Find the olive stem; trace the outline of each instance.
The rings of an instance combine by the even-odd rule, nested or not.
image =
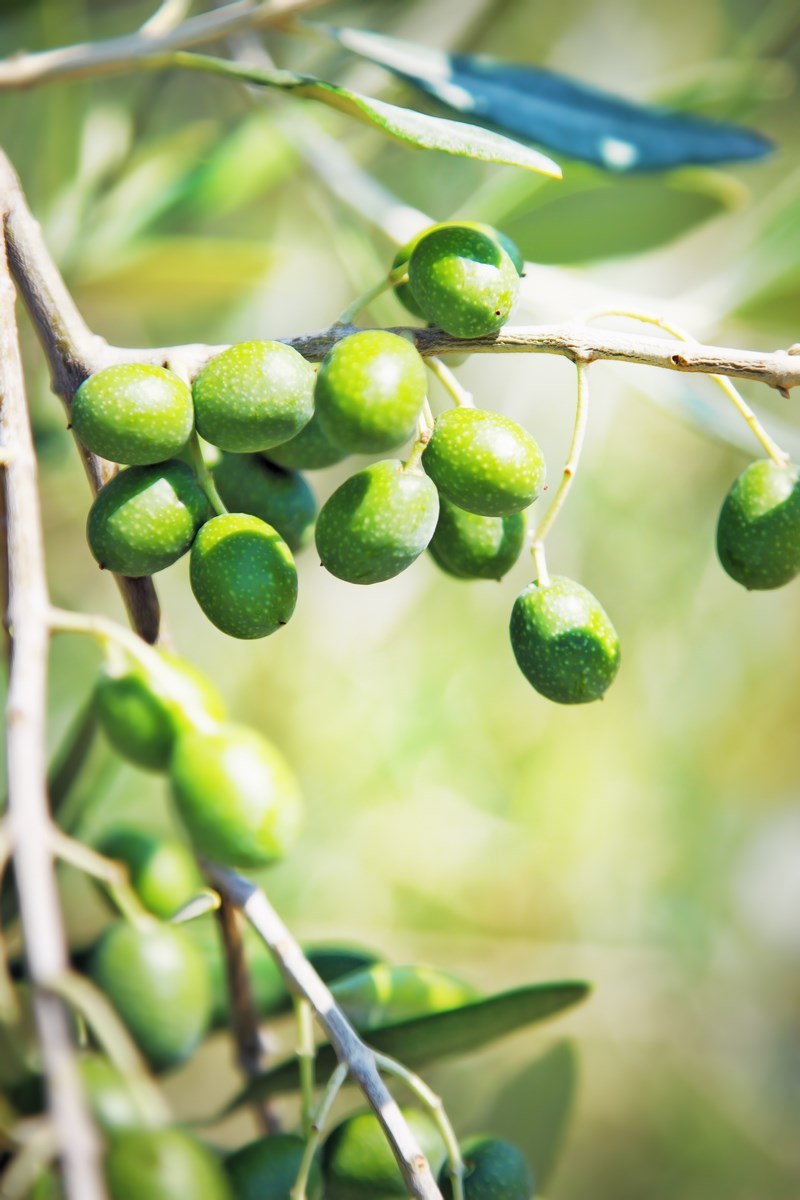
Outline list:
[[[403,264],[389,274],[359,296],[344,310],[334,323],[334,327],[344,325],[349,326],[363,309],[367,307],[372,301],[389,290],[408,281],[407,264]]]
[[[453,1185],[453,1200],[464,1200],[464,1164],[455,1132],[446,1112],[441,1097],[436,1093],[416,1074],[391,1057],[378,1053],[376,1057],[376,1063],[379,1069],[400,1079],[406,1086],[422,1103],[429,1112],[436,1124],[447,1152],[449,1172]]]
[[[531,550],[539,575],[539,582],[546,586],[549,581],[544,555],[544,542],[566,500],[579,464],[587,426],[589,405],[588,364],[579,361],[576,365],[577,377],[577,398],[575,419],[570,447],[558,488],[552,502],[532,535]]]
[[[314,1117],[309,1130],[306,1134],[306,1143],[296,1179],[290,1193],[290,1200],[306,1200],[306,1189],[313,1160],[321,1142],[331,1109],[349,1073],[349,1068],[344,1061],[337,1065],[331,1076]]]
[[[58,859],[87,875],[102,885],[124,918],[137,926],[152,923],[152,917],[142,904],[130,883],[127,868],[122,864],[104,856],[53,826],[51,833],[51,844]]]
[[[474,408],[474,399],[471,393],[464,387],[451,370],[437,355],[432,355],[425,359],[426,365],[453,400],[456,406]]]
[[[294,1003],[297,1032],[297,1053],[300,1076],[302,1105],[302,1130],[304,1138],[309,1138],[313,1125],[314,1094],[315,1084],[315,1044],[313,1030],[313,1014],[307,999],[296,997]]]
[[[193,432],[186,447],[197,481],[207,498],[216,515],[228,514],[228,510],[221,498],[216,487],[213,477],[205,462],[197,433]]]
[[[48,1121],[42,1120],[17,1151],[0,1178],[0,1193],[4,1200],[22,1200],[30,1196],[38,1175],[51,1164],[57,1155],[58,1149],[52,1126]]]
[[[711,373],[708,377],[720,387],[732,402],[768,455],[778,466],[783,467],[789,465],[790,457],[775,441],[766,430],[750,406],[728,377],[717,373]],[[609,308],[592,311],[586,318],[587,322],[604,317],[622,317],[657,326],[673,336],[692,344],[697,344],[697,339],[681,327],[658,316],[633,310]]]

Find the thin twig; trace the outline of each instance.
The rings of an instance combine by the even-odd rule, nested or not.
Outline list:
[[[9,453],[4,478],[7,519],[9,600],[8,621],[12,637],[6,715],[8,799],[8,827],[12,844],[28,970],[35,989],[35,1013],[48,1091],[48,1099],[68,1200],[101,1200],[105,1193],[100,1173],[100,1143],[87,1109],[72,1042],[69,1015],[63,1001],[51,990],[67,971],[68,961],[50,838],[51,824],[46,791],[45,717],[47,701],[48,606],[35,456],[29,424],[14,310],[15,294],[7,265],[4,239],[0,230],[0,442]]]
[[[328,989],[303,954],[302,950],[262,891],[252,883],[226,868],[209,865],[207,871],[211,884],[241,910],[268,946],[291,992],[307,1000],[320,1026],[328,1037],[341,1063],[347,1064],[351,1076],[359,1085],[375,1113],[398,1163],[409,1195],[420,1200],[442,1200],[428,1163],[379,1073],[374,1053],[354,1031]]]

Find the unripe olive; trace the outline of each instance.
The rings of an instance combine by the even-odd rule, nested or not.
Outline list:
[[[310,364],[290,346],[274,341],[244,343],[231,347],[212,360],[197,376],[192,387],[197,429],[204,439],[222,449],[239,453],[260,451],[287,441],[299,433],[312,417],[315,374]]]
[[[210,1149],[182,1130],[175,1129],[144,1131],[124,1131],[111,1136],[105,1163],[105,1173],[111,1200],[234,1200],[223,1167]]]
[[[476,1135],[464,1141],[460,1148],[465,1167],[463,1186],[465,1200],[533,1200],[535,1189],[533,1176],[521,1151],[511,1143],[486,1135]],[[453,1200],[454,1192],[448,1165],[444,1164],[440,1172],[439,1184],[444,1200]]]
[[[178,841],[131,828],[116,828],[99,840],[97,847],[100,853],[124,864],[128,869],[131,885],[144,906],[156,916],[168,920],[199,891],[203,884],[195,859],[188,847]]]
[[[174,563],[189,549],[200,526],[209,515],[208,501],[190,468],[180,460],[171,461],[123,470],[108,482],[96,496],[87,518],[87,539],[92,553],[99,565],[120,575],[136,577],[152,574]]]
[[[254,515],[275,529],[293,552],[298,550],[309,540],[316,515],[316,503],[312,492],[302,475],[297,471],[278,467],[261,455],[240,455],[224,453],[214,471],[214,478],[221,500],[230,511]]]
[[[193,593],[205,615],[222,631],[234,637],[246,639],[268,636],[288,622],[294,610],[297,597],[297,574],[291,551],[275,529],[256,517],[244,514],[223,514],[206,523],[195,540],[190,559],[190,580]]]
[[[270,461],[286,469],[308,470],[321,469],[335,464],[343,460],[347,455],[346,451],[331,441],[323,429],[315,413],[306,426],[292,439],[269,449],[267,456]]]
[[[316,545],[323,565],[334,575],[351,583],[370,584],[391,578],[410,566],[429,543],[434,531],[438,514],[438,495],[432,481],[418,470],[405,468],[399,460],[391,459],[372,464],[349,478],[333,493],[320,512],[316,528]]]
[[[487,579],[500,580],[511,568],[517,560],[524,544],[526,527],[524,513],[517,513],[503,517],[487,517],[465,511],[441,496],[439,517],[434,535],[428,547],[431,557],[448,574],[461,579]]]
[[[585,703],[601,698],[615,677],[619,666],[620,652],[618,636],[606,613],[594,596],[576,581],[563,577],[553,577],[548,584],[531,583],[517,598],[513,607],[510,625],[511,644],[519,667],[536,690],[551,700],[565,704]]]
[[[487,516],[508,516],[529,506],[539,493],[545,479],[545,464],[540,448],[531,435],[513,420],[497,413],[479,409],[463,407],[447,410],[436,419],[432,436],[422,455],[424,468],[443,496],[459,507],[476,514]]]
[[[115,649],[104,664],[98,677],[94,695],[97,714],[104,731],[115,750],[123,757],[143,768],[158,771],[166,770],[178,730],[196,727],[209,728],[226,718],[222,699],[206,677],[189,664],[165,651],[153,650],[153,669],[143,662]]]
[[[315,390],[316,410],[319,422],[329,438],[351,453],[382,453],[404,443],[412,435],[426,395],[427,381],[425,366],[415,347],[403,337],[384,330],[375,329],[361,331],[346,337],[332,347],[321,364]]]
[[[510,237],[490,225],[484,223],[464,221],[465,222],[442,222],[422,231],[398,250],[393,260],[391,270],[394,271],[406,264],[419,240],[434,228],[458,227],[477,230],[494,239],[509,256],[519,276],[524,272],[524,259],[519,249]],[[409,312],[416,316],[425,319],[425,314],[415,298],[409,282],[395,287],[395,295]]]
[[[717,551],[724,569],[736,581],[749,589],[772,589],[788,583],[800,572],[800,473],[795,465],[781,466],[770,460],[760,460],[749,465],[735,481],[723,502],[717,529]]]
[[[305,1143],[299,1136],[285,1133],[277,1133],[254,1140],[227,1157],[225,1167],[233,1192],[233,1200],[289,1200],[303,1156]],[[309,1173],[305,1193],[307,1200],[321,1200],[323,1188],[322,1175],[319,1165],[315,1159]]]
[[[507,320],[518,293],[519,277],[513,262],[496,239],[479,230],[462,225],[435,227],[420,237],[409,258],[409,280],[414,298],[428,320],[453,336],[467,338],[481,337],[497,331]]]
[[[297,782],[287,762],[277,749],[256,731],[243,726],[229,724],[212,733],[188,733],[177,738],[170,773],[173,795],[180,815],[198,854],[234,867],[256,868],[283,857],[297,839],[302,818],[302,803]]]
[[[102,1054],[92,1053],[84,1056],[79,1060],[79,1068],[93,1118],[105,1133],[124,1129],[147,1128],[156,1124],[147,1107],[143,1104],[138,1092],[130,1083],[124,1073]]]
[[[71,425],[78,437],[89,450],[111,461],[131,465],[146,465],[163,461],[177,455],[193,432],[194,418],[191,393],[187,385],[176,375],[160,367],[141,364],[111,366],[87,378],[75,393],[71,410]]]
[[[208,972],[202,956],[180,928],[155,921],[137,925],[120,919],[107,929],[93,950],[89,965],[89,974],[110,1000],[150,1064],[157,1069],[172,1067],[188,1059],[200,1043],[210,1024],[211,1010],[211,992]]]
[[[407,1191],[398,1164],[375,1114],[370,1111],[350,1116],[335,1128],[326,1141],[323,1150],[323,1167],[326,1200],[388,1200],[396,1196],[407,1196]],[[403,1108],[402,1113],[412,1133],[418,1142],[435,1175],[444,1157],[444,1147],[437,1128],[430,1116],[417,1109]]]

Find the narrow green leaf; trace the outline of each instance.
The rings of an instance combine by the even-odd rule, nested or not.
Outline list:
[[[504,136],[471,124],[435,117],[370,98],[335,84],[286,71],[247,66],[208,56],[178,51],[167,59],[166,63],[193,70],[203,71],[241,80],[256,85],[277,88],[327,105],[365,122],[394,138],[418,148],[436,150],[460,156],[501,164],[518,166],[558,178],[562,175],[557,164],[541,153]],[[156,65],[164,65],[163,59]]]
[[[416,1068],[443,1057],[470,1053],[512,1032],[547,1019],[583,1000],[590,989],[585,982],[569,981],[531,985],[465,1004],[458,1008],[361,1031],[370,1046],[377,1051],[398,1058],[408,1067]],[[258,1077],[231,1102],[226,1111],[276,1095],[296,1090],[300,1084],[297,1061],[291,1058]],[[327,1044],[320,1047],[316,1060],[317,1081],[322,1083],[336,1066],[337,1058],[332,1047]]]

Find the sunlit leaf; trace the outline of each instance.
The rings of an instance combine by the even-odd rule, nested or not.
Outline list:
[[[353,1024],[358,1028],[370,1028],[419,1016],[423,1014],[451,1010],[479,997],[476,989],[467,983],[447,973],[428,966],[395,966],[383,963],[343,976],[330,988],[338,1003]]]
[[[499,1038],[530,1025],[546,1020],[583,1000],[589,992],[589,985],[581,981],[531,985],[465,1004],[459,1008],[361,1031],[364,1037],[375,1050],[400,1059],[406,1066],[416,1068],[441,1058],[473,1052]],[[279,1064],[256,1079],[230,1103],[229,1109],[267,1097],[295,1090],[299,1087],[299,1073],[296,1058]],[[317,1079],[321,1082],[329,1076],[338,1061],[331,1045],[323,1045],[316,1056]]]
[[[772,144],[760,134],[734,125],[686,115],[651,106],[637,104],[545,69],[483,56],[452,53],[366,31],[323,26],[326,32],[344,47],[384,67],[453,110],[498,129],[539,143],[553,150],[616,171],[650,170],[692,163],[705,164],[756,158],[768,153]]]

